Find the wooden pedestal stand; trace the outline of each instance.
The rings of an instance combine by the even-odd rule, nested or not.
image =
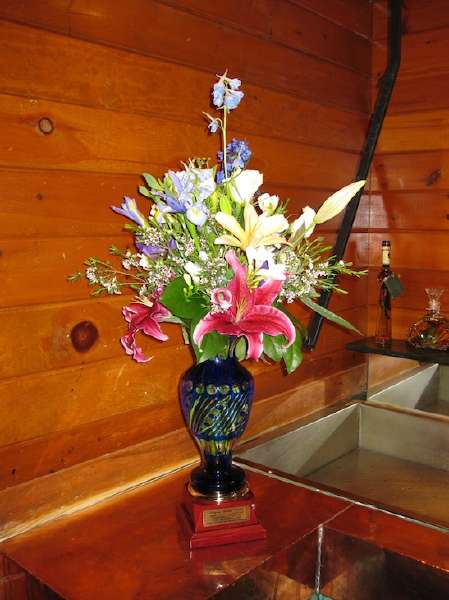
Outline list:
[[[248,490],[243,495],[236,498],[219,500],[212,500],[199,496],[192,495],[186,487],[181,512],[186,523],[190,536],[190,549],[203,547],[266,539],[266,531],[257,520],[253,493]]]

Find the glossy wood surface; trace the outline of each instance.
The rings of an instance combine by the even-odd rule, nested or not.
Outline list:
[[[56,522],[5,544],[2,550],[19,564],[37,575],[63,597],[82,600],[97,598],[100,591],[107,598],[179,598],[183,597],[208,598],[263,562],[271,556],[328,520],[347,506],[345,502],[311,492],[255,474],[250,474],[250,484],[256,498],[258,517],[268,532],[267,541],[189,552],[186,537],[177,521],[176,508],[181,500],[187,473],[183,471],[176,476],[162,480],[146,489],[139,490],[60,522]]]
[[[436,575],[449,572],[449,536],[441,530],[433,529],[387,514],[258,474],[249,472],[249,480],[256,497],[258,518],[267,529],[268,539],[263,542],[244,543],[189,552],[186,534],[177,515],[177,508],[182,497],[186,474],[184,470],[158,482],[20,536],[2,545],[1,551],[64,598],[88,600],[101,594],[109,598],[131,599],[140,598],[243,598],[272,598],[273,589],[284,590],[287,598],[303,584],[313,590],[315,569],[317,527],[324,524],[323,570],[321,583],[324,589],[339,589],[325,586],[343,584],[338,569],[351,581],[351,564],[362,559],[364,543],[371,544],[371,552],[387,551],[416,562],[415,573],[418,566],[437,570]],[[373,563],[365,571],[365,582],[373,576]],[[330,563],[332,547],[339,550]],[[306,595],[292,596],[306,599]]]
[[[154,441],[156,456],[160,440],[182,429],[176,382],[192,360],[175,326],[165,328],[171,339],[165,344],[143,339],[143,345],[154,357],[150,365],[138,366],[123,355],[118,339],[125,329],[120,310],[128,298],[91,299],[86,284],[68,285],[66,275],[80,269],[86,256],[106,256],[108,246],[132,243],[109,206],[120,204],[123,195],[135,196],[144,170],[159,175],[190,155],[215,156],[219,140],[206,134],[202,111],[210,109],[209,93],[215,74],[227,70],[244,81],[245,102],[232,114],[230,135],[247,140],[254,154],[251,166],[264,172],[266,190],[290,199],[291,215],[297,215],[305,204],[316,207],[333,191],[353,178],[368,119],[370,79],[369,3],[256,0],[251,5],[232,0],[224,5],[199,0],[129,1],[84,0],[6,1],[0,3],[0,122],[3,130],[0,148],[0,271],[2,278],[0,305],[0,336],[4,354],[0,371],[0,487],[4,489],[132,445]],[[333,402],[344,392],[354,394],[363,383],[361,359],[342,349],[354,337],[331,325],[325,329],[319,346],[296,375],[287,379],[277,366],[262,364],[250,366],[256,377],[257,397],[254,426],[269,428],[294,418],[304,409],[285,398],[275,411],[273,397],[319,380],[306,411]],[[366,299],[367,281],[349,282],[349,295],[335,299],[333,307],[364,331],[367,320]],[[365,196],[346,257],[362,267],[368,263],[369,197]],[[99,333],[90,350],[80,353],[71,342],[71,332],[82,322],[89,321]],[[320,228],[327,241],[333,242],[341,217]],[[179,463],[179,455],[170,447],[158,466]],[[45,135],[39,128],[40,119],[51,120],[52,132]],[[294,313],[308,321],[310,313],[299,307]]]

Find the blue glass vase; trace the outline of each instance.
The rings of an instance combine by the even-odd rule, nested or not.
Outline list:
[[[193,494],[213,499],[222,499],[240,496],[248,490],[244,470],[232,463],[232,448],[236,439],[242,435],[248,422],[254,391],[254,381],[250,373],[233,357],[224,358],[217,357],[198,364],[189,369],[181,379],[180,392],[182,410],[186,423],[200,450],[202,462],[200,466],[193,470],[190,477],[189,491]]]

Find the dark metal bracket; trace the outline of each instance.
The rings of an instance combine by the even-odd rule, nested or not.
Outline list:
[[[389,104],[400,65],[401,55],[401,37],[402,33],[401,12],[402,0],[389,0],[389,42],[388,46],[389,54],[387,67],[380,80],[379,90],[374,109],[372,113],[355,180],[367,179],[378,140]],[[347,206],[339,232],[332,253],[333,259],[336,263],[343,258],[352,228],[363,191],[362,189]],[[316,346],[324,318],[315,312],[309,324],[307,347],[310,351]],[[317,303],[326,309],[331,299],[332,290],[323,290]]]

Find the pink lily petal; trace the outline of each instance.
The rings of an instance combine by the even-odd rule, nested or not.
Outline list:
[[[218,288],[212,292],[212,299],[223,298],[225,291],[230,301],[225,305],[221,305],[222,311],[218,312],[210,312],[199,322],[194,331],[193,340],[199,345],[206,334],[214,331],[222,334],[236,336],[245,336],[248,342],[247,358],[258,359],[263,351],[263,334],[274,335],[283,335],[287,341],[286,348],[294,342],[296,335],[295,329],[289,318],[282,312],[271,305],[281,290],[282,282],[278,280],[267,281],[260,287],[252,290],[247,285],[247,268],[241,264],[234,251],[227,251],[226,260],[236,274],[226,288]]]
[[[279,294],[282,288],[282,281],[274,279],[266,282],[255,290],[255,304],[271,305]]]
[[[253,333],[254,334],[245,333],[245,336],[248,342],[247,359],[258,360],[263,352],[263,334]]]
[[[296,334],[295,329],[293,325],[286,315],[274,307],[261,305],[258,305],[253,308],[252,312],[239,323],[242,329],[250,333],[262,332],[272,336],[283,334],[287,340],[286,348],[294,342]]]
[[[163,333],[159,324],[164,318],[170,315],[170,312],[162,305],[156,301],[150,306],[136,302],[124,307],[122,311],[125,319],[128,323],[128,334],[121,338],[121,342],[127,354],[132,356],[137,362],[147,362],[151,358],[146,358],[141,348],[136,346],[135,339],[136,334],[140,331],[160,341],[164,341],[168,339],[167,335]]]
[[[147,358],[143,353],[142,349],[136,346],[134,333],[130,333],[120,338],[120,340],[122,345],[125,350],[126,354],[131,355],[136,362],[142,363],[151,361],[152,357]]]

